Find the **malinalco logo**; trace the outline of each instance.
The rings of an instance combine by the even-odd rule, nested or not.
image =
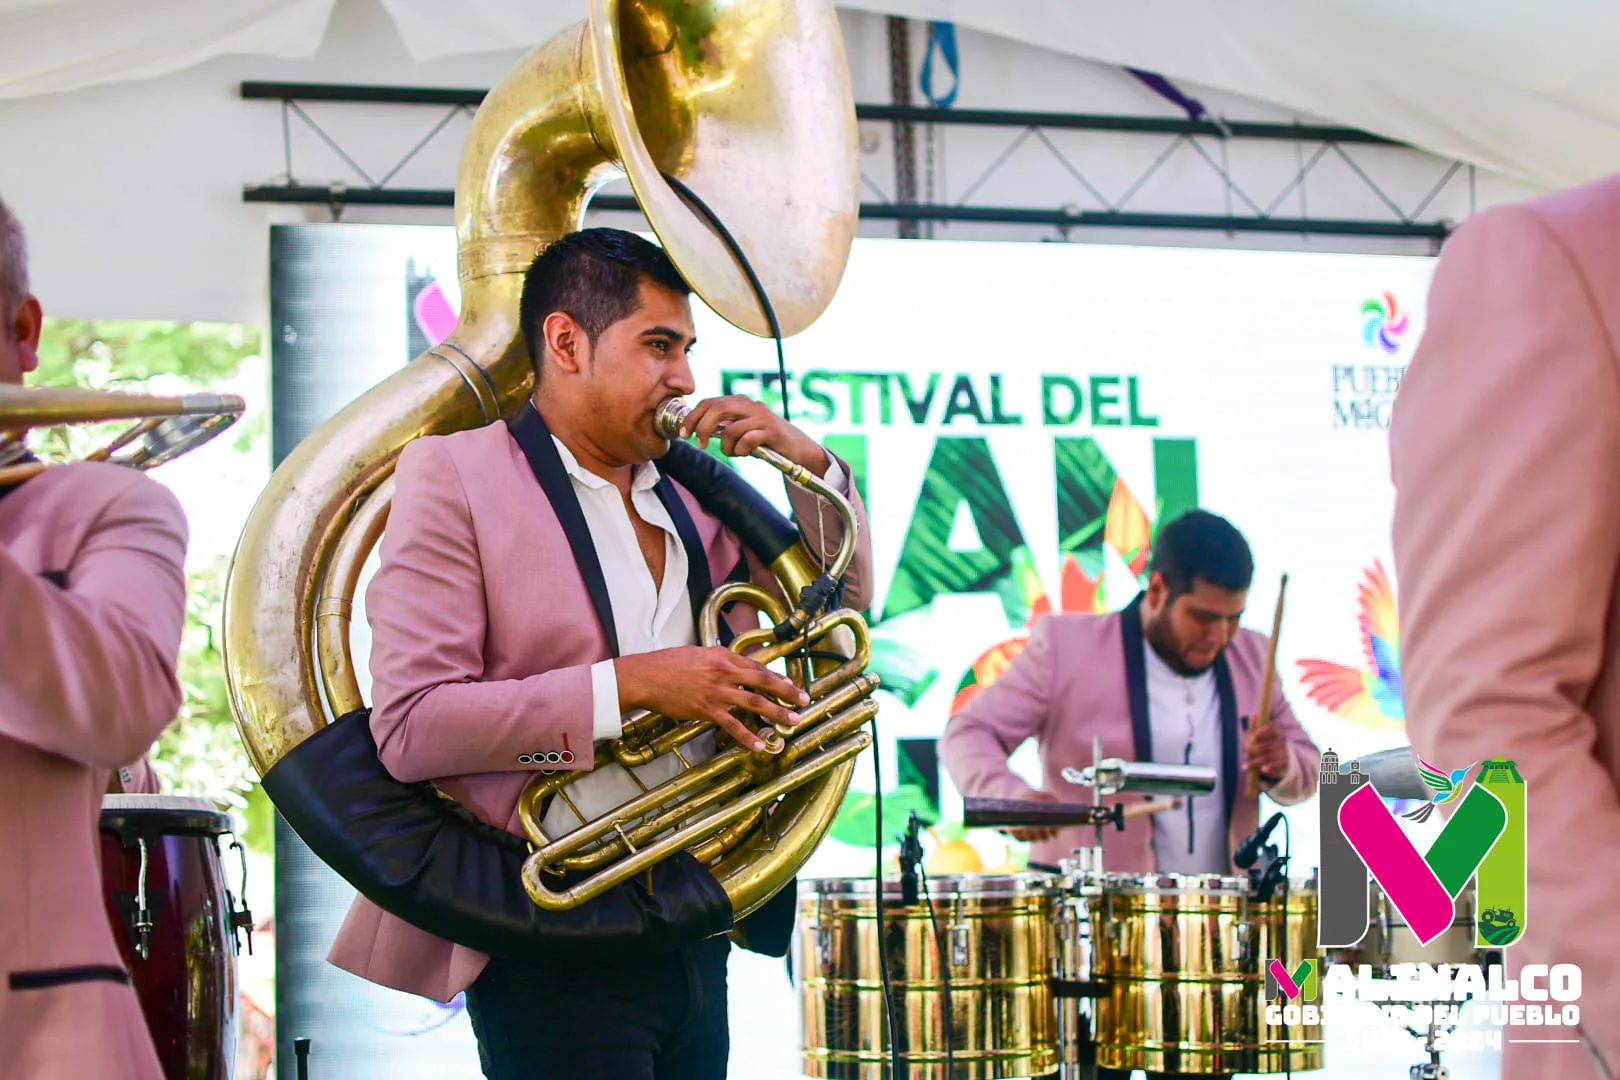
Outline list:
[[[1274,1001],[1280,993],[1287,1001],[1306,1003],[1316,1001],[1320,995],[1318,962],[1308,959],[1300,961],[1291,973],[1281,959],[1270,959],[1266,974],[1265,1001]]]
[[[1471,768],[1445,770],[1423,762],[1420,772],[1427,784],[1438,792],[1429,806],[1456,802],[1456,808],[1426,852],[1420,852],[1379,793],[1352,761],[1348,774],[1341,773],[1337,756],[1330,750],[1323,755],[1320,791],[1322,843],[1318,945],[1322,948],[1343,948],[1358,944],[1370,926],[1368,874],[1419,942],[1427,946],[1453,925],[1456,919],[1456,901],[1472,878],[1476,885],[1476,937],[1479,947],[1506,947],[1521,937],[1526,924],[1525,787],[1514,762],[1499,758],[1484,762],[1480,775],[1459,800],[1455,798]]]
[[[1363,302],[1362,307],[1364,341],[1368,347],[1377,346],[1392,354],[1398,351],[1401,341],[1410,326],[1407,313],[1400,310],[1393,292],[1385,290],[1380,297],[1371,298]]]

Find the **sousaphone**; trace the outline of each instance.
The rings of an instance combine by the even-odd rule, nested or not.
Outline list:
[[[515,958],[634,947],[721,932],[785,886],[825,833],[846,792],[856,755],[871,742],[861,725],[875,713],[864,623],[853,613],[828,609],[837,582],[798,542],[798,532],[728,468],[681,442],[660,462],[771,567],[789,603],[753,596],[774,626],[735,644],[789,660],[821,723],[778,735],[785,749],[768,763],[732,755],[697,785],[689,773],[669,797],[687,810],[641,809],[664,843],[652,858],[633,830],[581,830],[582,837],[518,837],[482,824],[427,784],[398,784],[378,764],[348,643],[352,601],[364,563],[385,529],[396,456],[413,439],[498,422],[519,409],[532,390],[531,366],[517,319],[524,274],[539,251],[580,225],[593,192],[624,174],[657,238],[696,293],[726,320],[753,334],[791,336],[814,322],[832,299],[846,264],[858,217],[858,145],[852,90],[839,27],[831,0],[591,0],[588,19],[534,50],[484,99],[465,146],[455,195],[462,316],[452,336],[355,401],[305,440],[279,466],[252,513],[232,565],[224,607],[226,674],[241,736],[273,802],[310,848],[376,904],[427,931],[479,950]],[[597,760],[639,761],[687,741],[691,726],[641,714]],[[549,888],[567,872],[570,888]]]

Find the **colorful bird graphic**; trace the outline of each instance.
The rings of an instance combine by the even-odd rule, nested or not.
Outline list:
[[[1452,770],[1449,775],[1417,756],[1419,774],[1426,785],[1437,792],[1435,796],[1416,810],[1402,816],[1420,823],[1426,821],[1436,806],[1444,804],[1457,796],[1460,792],[1462,780],[1477,762],[1460,769]]]
[[[1381,732],[1405,730],[1405,718],[1400,665],[1400,638],[1394,589],[1381,563],[1375,560],[1359,589],[1360,609],[1359,621],[1366,670],[1359,670],[1322,659],[1300,659],[1301,676],[1308,698],[1354,726]]]

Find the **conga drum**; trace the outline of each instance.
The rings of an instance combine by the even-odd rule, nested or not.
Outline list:
[[[100,824],[104,900],[124,965],[130,973],[167,1080],[232,1080],[235,1070],[238,1030],[237,915],[222,872],[218,838],[234,834],[231,818],[205,798],[112,794],[104,796]]]

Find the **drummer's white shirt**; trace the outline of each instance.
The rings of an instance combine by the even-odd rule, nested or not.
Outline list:
[[[1156,868],[1158,873],[1207,874],[1230,874],[1228,829],[1224,809],[1224,786],[1229,780],[1221,774],[1221,731],[1219,698],[1212,669],[1191,677],[1177,674],[1145,640],[1148,709],[1152,744],[1152,758],[1155,762],[1212,766],[1216,769],[1217,785],[1211,794],[1192,798],[1180,809],[1152,815]]]
[[[662,583],[653,580],[619,489],[611,482],[585,469],[558,437],[551,436],[575,492],[601,566],[621,656],[698,644],[687,583],[688,557],[670,515],[654,489],[661,475],[650,461],[634,469],[630,498],[640,518],[664,532],[665,562]],[[664,755],[634,770],[635,779],[620,765],[603,766],[577,778],[568,788],[569,799],[585,819],[592,819],[642,793],[636,779],[650,788],[673,777],[681,768],[674,755]],[[616,674],[612,659],[592,665],[593,733],[597,740],[617,738],[623,729]],[[547,836],[556,837],[582,824],[563,799],[554,797],[541,822]],[[710,731],[682,747],[682,754],[693,766],[715,755],[716,737]],[[845,475],[836,460],[831,460],[824,480],[837,491],[846,492]]]

